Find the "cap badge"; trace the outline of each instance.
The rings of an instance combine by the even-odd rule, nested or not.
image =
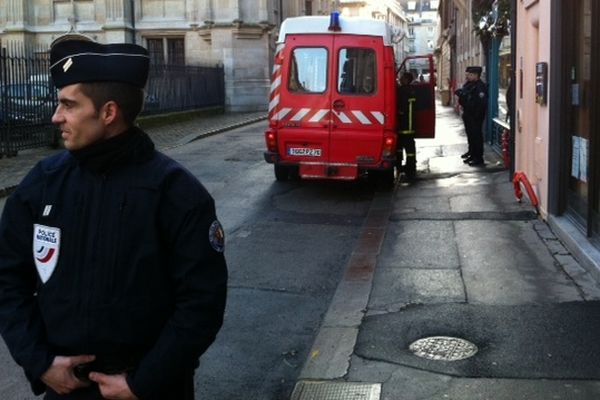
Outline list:
[[[63,64],[62,68],[64,72],[67,72],[72,65],[73,65],[73,61],[72,58],[70,58]]]

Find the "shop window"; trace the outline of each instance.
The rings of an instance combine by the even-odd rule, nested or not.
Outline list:
[[[600,73],[600,58],[594,51],[600,43],[600,27],[594,23],[600,16],[600,2],[589,0],[574,0],[563,10],[566,29],[566,45],[563,50],[565,54],[563,58],[565,101],[565,109],[562,114],[564,119],[562,124],[564,128],[563,145],[565,149],[564,170],[569,172],[565,179],[566,187],[562,194],[566,202],[565,212],[586,235],[598,242],[600,238],[600,164],[593,155],[598,154],[599,146],[600,117],[597,112],[599,104],[598,95],[600,88],[598,77]]]

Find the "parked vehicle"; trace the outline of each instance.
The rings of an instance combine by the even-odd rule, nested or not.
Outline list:
[[[38,124],[49,122],[54,111],[56,101],[56,97],[50,86],[42,83],[13,83],[4,85],[0,85],[0,121],[3,125],[11,123],[15,124],[24,123],[29,124],[33,123]]]
[[[284,180],[293,175],[303,178],[353,180],[363,175],[376,178],[386,184],[393,183],[396,157],[396,69],[393,47],[393,29],[383,21],[340,17],[336,12],[330,18],[318,16],[305,16],[285,19],[280,29],[272,79],[269,113],[269,126],[265,134],[267,150],[264,155],[266,162],[273,163],[276,180]]]

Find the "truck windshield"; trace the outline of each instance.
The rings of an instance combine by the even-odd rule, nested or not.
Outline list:
[[[371,95],[375,92],[377,87],[376,66],[376,58],[374,49],[362,48],[342,48],[339,53],[338,72],[338,93]]]
[[[322,93],[326,90],[327,82],[326,76],[327,66],[327,50],[324,48],[297,48],[293,50],[292,54],[288,84],[288,90],[291,92],[318,93]]]

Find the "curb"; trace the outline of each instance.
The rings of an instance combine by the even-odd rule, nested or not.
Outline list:
[[[387,231],[388,220],[392,210],[392,202],[395,195],[395,192],[379,192],[375,194],[369,210],[354,248],[346,265],[344,275],[337,288],[297,380],[295,387],[295,392],[307,382],[316,380],[331,381],[342,379],[347,375],[361,324],[365,314],[373,286],[373,282],[377,260]],[[301,396],[298,400],[306,398]]]
[[[169,149],[178,147],[192,142],[200,139],[208,137],[230,130],[262,121],[267,119],[267,114],[263,116],[254,118],[234,123],[223,127],[217,128],[211,130],[196,134],[192,134],[185,137],[179,140],[171,146],[166,146],[165,148]]]

